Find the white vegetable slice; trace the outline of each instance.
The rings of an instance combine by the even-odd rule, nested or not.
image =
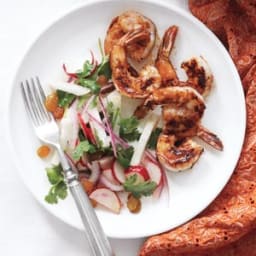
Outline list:
[[[77,96],[82,96],[87,94],[90,93],[90,90],[87,88],[81,86],[74,83],[60,82],[52,82],[50,85],[53,89],[58,90],[59,90],[76,95]]]
[[[152,113],[147,117],[146,122],[143,131],[138,142],[138,146],[135,149],[134,153],[132,157],[130,165],[139,165],[141,161],[145,149],[151,134],[159,119],[159,116],[153,113]]]
[[[66,110],[64,116],[61,120],[59,124],[60,126],[60,143],[62,147],[64,150],[68,150],[68,149],[72,150],[75,148],[78,136],[79,127],[78,123],[77,114],[76,106],[77,108],[77,101],[75,101],[71,106],[71,107]]]
[[[99,204],[114,212],[115,213],[119,213],[121,208],[121,204],[120,200],[115,192],[111,191],[110,189],[104,188],[98,188],[91,193],[89,197],[94,200]]]
[[[96,137],[103,143],[103,147],[108,147],[110,144],[110,139],[108,135],[106,134],[105,129],[96,122],[92,120],[89,120],[90,127],[92,128],[93,133],[97,133],[96,134],[95,138]],[[87,110],[90,115],[91,115],[100,123],[102,123],[102,121],[100,117],[99,112],[97,108],[98,107],[93,107],[95,108],[90,108]],[[83,113],[83,115],[88,115],[85,113]],[[85,117],[84,117],[85,119],[87,118]]]

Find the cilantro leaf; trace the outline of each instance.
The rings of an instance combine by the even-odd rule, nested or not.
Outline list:
[[[59,182],[55,187],[55,190],[54,191],[56,196],[57,196],[61,199],[65,199],[67,195],[67,186],[65,182],[63,181]]]
[[[138,182],[138,178],[137,174],[136,174],[129,176],[125,181],[123,185],[124,185],[124,187],[125,191],[130,192],[135,198],[139,198],[142,196],[151,196],[154,191],[157,185],[156,182],[150,181]]]
[[[92,71],[94,67],[87,59],[83,65],[83,70],[81,71],[79,71],[76,73],[77,77],[81,78],[85,78],[85,77],[89,76]]]
[[[60,107],[64,107],[64,108],[69,106],[75,98],[76,96],[70,93],[69,93],[59,90],[56,91],[58,98],[58,104]]]
[[[118,146],[117,149],[117,159],[120,164],[125,168],[127,168],[130,164],[131,159],[134,152],[134,148],[131,146],[125,149],[120,146]]]
[[[151,135],[148,142],[147,147],[151,149],[156,149],[157,141],[159,136],[162,131],[162,129],[160,128],[156,128],[151,134]]]
[[[58,200],[56,194],[51,192],[51,190],[45,197],[45,201],[49,203],[50,204],[57,204],[58,202]]]
[[[51,204],[56,204],[58,203],[58,199],[65,199],[67,195],[67,186],[64,180],[64,178],[63,173],[62,175],[63,170],[60,164],[59,165],[55,165],[50,168],[46,168],[47,175],[48,179],[52,186],[51,187],[48,193],[45,197],[45,201]]]
[[[57,184],[58,183],[62,180],[63,180],[62,167],[59,165],[55,165],[49,168],[46,168],[47,175],[49,182],[53,185]]]
[[[97,74],[99,75],[103,75],[108,79],[110,79],[112,75],[109,59],[109,57],[107,56],[103,56],[102,61],[99,66],[97,70]]]
[[[139,132],[137,128],[137,127],[139,123],[138,119],[136,117],[132,116],[132,117],[121,119],[119,123],[120,127],[119,132],[120,137],[128,141],[131,141],[138,140],[141,134]]]
[[[96,81],[96,79],[88,78],[86,79],[82,78],[78,78],[76,81],[76,83],[89,89],[90,89],[93,94],[99,94],[101,86],[100,88],[100,86]]]
[[[78,160],[81,158],[84,153],[95,153],[96,151],[96,147],[92,144],[90,144],[88,140],[83,140],[85,141],[81,141],[76,147],[74,151],[72,157],[73,155],[73,159],[77,161]]]

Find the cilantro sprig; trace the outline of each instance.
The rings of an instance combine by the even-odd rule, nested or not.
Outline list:
[[[47,176],[50,183],[52,185],[48,193],[45,197],[45,201],[51,204],[55,204],[58,203],[58,199],[65,199],[67,196],[67,186],[64,180],[64,177],[62,173],[63,171],[61,165],[55,165],[50,168],[46,168]]]
[[[76,96],[70,93],[69,93],[59,90],[56,91],[58,98],[58,105],[61,107],[65,108],[67,107],[72,103]]]
[[[132,116],[133,117],[125,118],[121,119],[119,123],[120,127],[119,133],[120,137],[128,141],[131,141],[138,140],[141,134],[138,130],[137,128],[139,123],[138,119],[136,117]]]
[[[162,129],[160,128],[156,128],[151,134],[151,135],[148,141],[147,146],[150,149],[156,149],[157,141],[159,136],[162,131]]]
[[[126,179],[123,185],[124,186],[124,190],[131,193],[135,198],[139,198],[142,196],[151,196],[154,191],[157,185],[156,182],[152,181],[150,181],[138,182],[138,178],[137,174],[133,174],[135,175],[132,175],[127,178]]]
[[[134,152],[134,148],[131,146],[127,148],[123,148],[120,146],[118,146],[117,149],[117,159],[120,164],[125,168],[129,167],[132,156]]]
[[[88,142],[90,141],[87,140],[83,140],[85,141],[81,141],[76,147],[72,155],[73,159],[76,161],[80,159],[83,155],[85,153],[95,153],[97,149],[96,150],[96,146]]]

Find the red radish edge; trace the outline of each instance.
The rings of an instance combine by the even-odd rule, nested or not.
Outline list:
[[[117,160],[116,159],[113,163],[112,168],[113,175],[115,179],[121,183],[124,183],[125,181],[125,175],[124,168],[119,164]]]
[[[150,177],[147,170],[144,166],[139,166],[139,165],[137,166],[132,166],[128,167],[125,171],[125,174],[126,176],[132,173],[135,174],[135,173],[141,175],[142,177],[145,181],[150,179]]]

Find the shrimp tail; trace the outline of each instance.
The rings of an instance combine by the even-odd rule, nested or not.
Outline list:
[[[178,30],[178,27],[176,26],[170,26],[166,31],[163,37],[162,43],[161,43],[158,54],[158,58],[165,57],[163,58],[169,59],[170,54],[173,48],[175,41]]]
[[[197,132],[197,136],[202,140],[211,146],[215,149],[221,151],[223,151],[223,144],[219,137],[215,134],[207,129],[201,125],[199,125],[198,128]]]
[[[119,40],[119,44],[122,45],[126,46],[131,45],[142,40],[146,39],[149,35],[149,33],[148,32],[143,30],[139,28],[140,29],[136,29],[127,33]]]
[[[160,46],[155,64],[162,78],[162,87],[171,86],[177,82],[178,78],[174,67],[169,59],[171,52],[173,48],[178,30],[178,26],[171,26],[165,32]]]

